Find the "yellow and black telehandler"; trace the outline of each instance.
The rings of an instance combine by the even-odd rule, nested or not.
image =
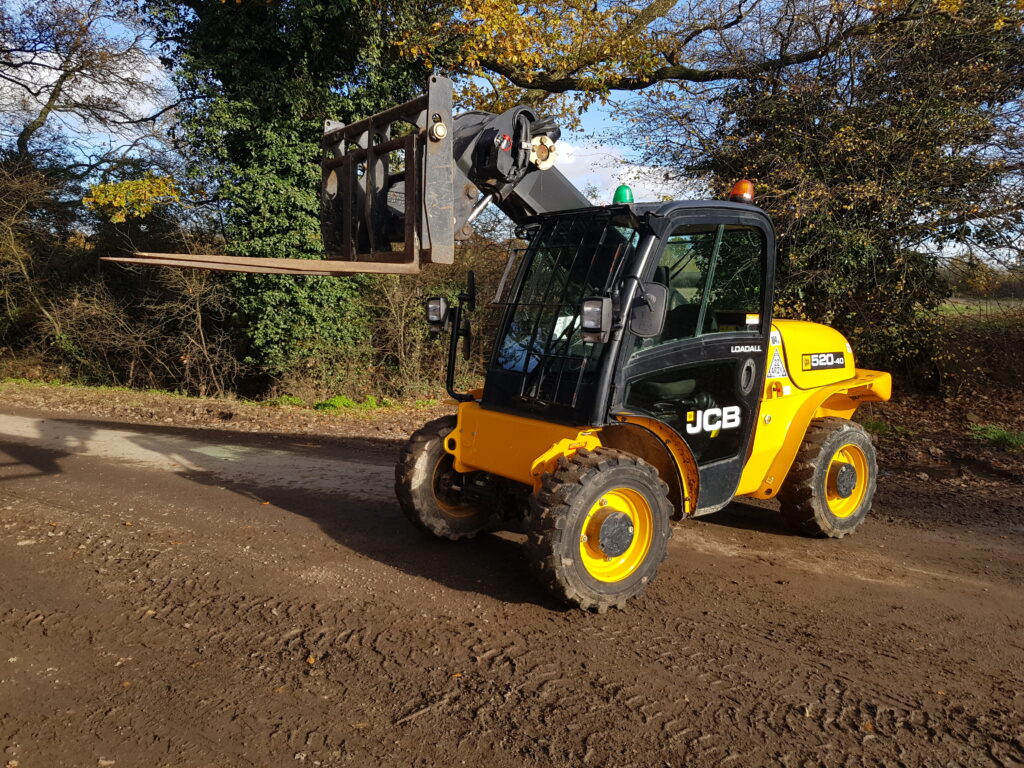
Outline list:
[[[840,538],[859,527],[871,507],[877,473],[874,447],[864,430],[850,419],[860,404],[890,398],[890,375],[856,367],[852,347],[838,331],[815,323],[772,318],[776,241],[770,216],[753,204],[751,182],[738,182],[729,199],[634,204],[625,188],[611,205],[593,206],[555,167],[559,128],[524,106],[499,115],[475,112],[452,116],[451,81],[433,76],[424,96],[353,124],[326,123],[322,190],[324,239],[330,259],[320,262],[268,259],[257,265],[228,263],[223,257],[139,256],[140,260],[204,267],[292,273],[415,272],[426,262],[451,263],[455,244],[483,208],[493,203],[512,219],[527,245],[510,260],[500,288],[502,315],[482,390],[458,392],[454,385],[455,358],[477,298],[471,283],[456,303],[437,298],[426,302],[427,322],[451,333],[447,385],[457,412],[427,424],[411,437],[396,468],[396,492],[403,512],[415,525],[437,537],[458,540],[513,521],[522,521],[531,562],[542,583],[566,603],[601,612],[643,592],[665,558],[673,520],[716,512],[738,496],[778,500],[784,518],[807,535]]]

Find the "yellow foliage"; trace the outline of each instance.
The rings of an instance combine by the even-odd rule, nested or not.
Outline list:
[[[511,0],[460,0],[454,20],[435,24],[431,32],[411,31],[396,43],[404,56],[430,61],[432,50],[458,40],[459,55],[454,68],[468,78],[463,84],[461,97],[465,105],[497,110],[519,103],[548,99],[548,89],[541,93],[531,90],[534,78],[573,78],[583,84],[570,97],[577,108],[607,98],[607,82],[624,73],[639,74],[650,72],[661,62],[666,44],[651,26],[675,4],[661,0],[650,2],[596,3],[591,0],[554,0],[545,3],[521,4]],[[515,73],[516,87],[495,73]]]
[[[677,8],[678,0],[623,0],[614,3],[585,0],[553,0],[523,3],[516,0],[456,0],[454,16],[427,29],[410,29],[395,43],[402,55],[431,65],[434,50],[456,51],[449,64],[454,72],[464,78],[461,84],[461,105],[499,112],[517,103],[544,104],[550,113],[553,100],[570,119],[596,101],[607,101],[610,89],[624,80],[641,83],[666,65],[708,67],[700,43],[689,43],[700,36],[700,29],[716,29],[715,19],[689,20]],[[914,0],[833,0],[833,11],[839,13],[846,4],[861,5],[880,15],[899,15],[911,10]],[[931,0],[931,8],[939,13],[960,14],[966,0]],[[1018,9],[1024,9],[1024,0],[1011,0]]]
[[[81,200],[87,207],[104,215],[113,223],[123,223],[129,218],[141,218],[150,214],[157,205],[168,204],[180,201],[180,193],[173,179],[168,176],[157,176],[148,172],[140,179],[97,184],[90,187],[89,194]]]

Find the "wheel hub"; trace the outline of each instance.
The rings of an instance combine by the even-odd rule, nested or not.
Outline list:
[[[579,553],[582,564],[589,576],[598,581],[608,583],[620,582],[628,578],[643,565],[651,549],[654,532],[654,525],[651,507],[641,490],[627,487],[617,487],[604,492],[592,505],[580,531],[579,542]]]
[[[851,463],[841,462],[833,465],[831,472],[833,476],[830,480],[835,492],[840,498],[845,499],[849,498],[853,493],[857,485],[858,478],[856,469]]]
[[[599,521],[599,527],[597,539],[599,547],[606,557],[617,557],[625,553],[633,542],[634,534],[634,526],[632,520],[627,514],[617,511],[611,511]]]

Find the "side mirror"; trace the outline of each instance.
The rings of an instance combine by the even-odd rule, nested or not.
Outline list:
[[[612,321],[612,299],[607,297],[594,297],[584,299],[581,304],[580,311],[581,335],[583,341],[591,343],[604,343],[609,340]]]
[[[631,332],[642,338],[649,338],[661,335],[665,321],[668,303],[668,288],[663,284],[656,282],[642,283],[642,293],[635,298],[630,317],[629,328]]]
[[[444,328],[448,321],[449,309],[448,301],[443,297],[432,297],[427,299],[425,306],[427,323],[429,324],[431,331],[438,332]]]

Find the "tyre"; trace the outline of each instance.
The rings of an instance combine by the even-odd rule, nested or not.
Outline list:
[[[861,426],[845,419],[831,417],[812,420],[793,465],[778,495],[782,514],[795,529],[809,536],[839,538],[853,532],[864,520],[871,507],[876,487],[877,469],[875,449],[869,437]]]
[[[602,614],[610,607],[623,607],[626,601],[642,592],[655,576],[666,555],[672,509],[666,485],[651,465],[628,453],[605,447],[561,459],[557,470],[545,476],[542,488],[531,496],[531,509],[525,522],[532,565],[545,586],[563,602]]]
[[[455,540],[472,537],[489,526],[492,516],[491,511],[462,498],[462,492],[467,476],[453,470],[453,457],[443,450],[443,440],[456,426],[456,417],[452,415],[431,421],[413,434],[403,450],[396,468],[396,494],[403,513],[418,528],[440,538]]]

